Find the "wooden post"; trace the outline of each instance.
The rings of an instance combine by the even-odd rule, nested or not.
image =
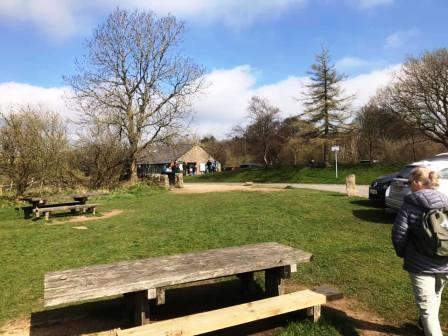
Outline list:
[[[256,285],[255,283],[254,272],[248,272],[246,273],[239,274],[237,275],[241,282],[241,289],[244,295],[250,295],[255,289]]]
[[[141,326],[149,322],[149,312],[148,291],[146,290],[142,291],[140,291],[132,293],[133,298],[134,314],[134,325],[137,326]]]
[[[184,188],[183,175],[183,173],[176,173],[175,176],[175,187],[178,188]]]
[[[346,188],[347,196],[352,197],[350,196],[355,196],[357,195],[356,182],[356,176],[353,174],[346,176]]]
[[[133,313],[134,302],[134,298],[133,293],[126,293],[124,294],[123,295],[123,301],[125,308],[126,312],[130,314],[132,311]]]
[[[165,290],[162,288],[157,288],[156,291],[156,303],[157,305],[161,305],[165,304]]]
[[[284,283],[285,275],[286,271],[284,266],[278,267],[266,270],[265,273],[265,291],[267,296],[276,296],[285,294]],[[288,267],[290,266],[285,266]]]
[[[313,322],[317,322],[319,319],[321,315],[321,305],[317,305],[312,307],[307,308],[307,315]]]

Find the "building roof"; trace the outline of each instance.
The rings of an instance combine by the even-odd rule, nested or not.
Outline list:
[[[174,145],[161,145],[153,146],[149,148],[143,153],[139,156],[138,160],[138,164],[162,164],[169,163],[173,161],[177,160],[181,157],[196,145],[194,144],[176,144]]]

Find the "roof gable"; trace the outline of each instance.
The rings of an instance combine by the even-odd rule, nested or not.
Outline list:
[[[149,148],[139,156],[137,160],[139,164],[163,164],[178,160],[180,158],[194,147],[200,145],[190,144],[175,144],[173,145],[161,145],[153,146]]]

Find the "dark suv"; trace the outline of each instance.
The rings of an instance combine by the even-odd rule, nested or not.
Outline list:
[[[395,172],[393,173],[388,175],[382,176],[378,178],[372,182],[369,188],[369,200],[373,201],[380,202],[385,205],[385,193],[387,189],[390,185],[394,178],[398,176],[399,172]]]

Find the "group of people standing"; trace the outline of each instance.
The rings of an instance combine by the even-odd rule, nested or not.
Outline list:
[[[409,183],[412,193],[406,196],[403,204],[395,220],[392,232],[392,241],[397,255],[404,260],[403,269],[408,272],[419,313],[418,325],[424,332],[424,336],[443,336],[439,319],[439,314],[442,292],[448,279],[448,256],[441,254],[434,255],[426,251],[422,246],[425,225],[429,211],[448,209],[448,197],[437,190],[439,182],[437,173],[427,168],[422,167],[413,169],[409,178]],[[448,224],[443,221],[437,232],[446,228],[448,234]],[[438,239],[435,235],[434,241]]]
[[[163,166],[162,169],[161,173],[164,174],[168,175],[169,183],[171,186],[175,185],[176,173],[183,173],[183,162],[173,161]]]

